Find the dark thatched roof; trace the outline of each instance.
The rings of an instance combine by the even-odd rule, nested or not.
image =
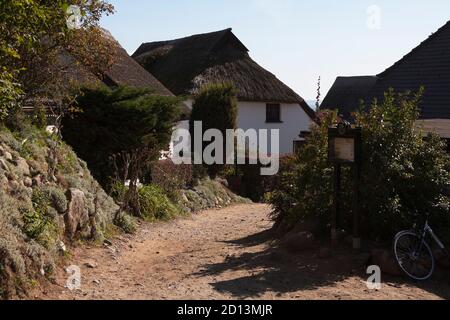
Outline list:
[[[134,60],[118,42],[114,40],[116,44],[114,54],[114,62],[111,68],[105,73],[103,81],[110,86],[127,86],[139,88],[152,88],[156,94],[168,96],[173,96],[173,94],[152,75]]]
[[[377,76],[356,76],[354,77],[338,77],[321,104],[320,109],[338,109],[340,114],[346,119],[350,118],[352,112],[359,107],[361,100],[365,99],[377,81]]]
[[[367,87],[370,86],[370,81],[360,81],[362,77],[355,77],[354,85],[342,86],[339,82],[343,80],[338,79],[320,108],[340,108],[340,112],[347,115],[358,108],[358,104],[355,104],[355,96],[369,101],[374,98],[382,99],[384,92],[391,87],[398,92],[416,91],[422,86],[426,89],[420,106],[422,119],[450,119],[450,21],[391,67],[376,76],[376,80],[367,92]]]
[[[128,54],[124,48],[112,36],[108,31],[103,29],[104,36],[112,41],[114,50],[112,54],[113,63],[111,67],[100,76],[98,76],[69,53],[65,52],[60,53],[59,60],[61,70],[64,70],[63,78],[68,82],[72,82],[74,85],[79,86],[105,85],[109,87],[124,86],[128,86],[138,88],[150,88],[155,94],[167,96],[175,96],[151,74],[142,67],[132,58]]]
[[[303,99],[274,75],[260,66],[249,57],[248,50],[233,33],[231,28],[221,31],[197,35],[175,40],[147,43],[142,44],[132,56],[176,95],[185,95],[195,94],[204,84],[216,82],[232,82],[236,87],[238,94],[238,99],[242,101],[257,101],[287,103],[299,103],[310,117],[315,117],[315,113],[306,103]]]

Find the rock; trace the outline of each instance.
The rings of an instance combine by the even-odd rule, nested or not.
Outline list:
[[[7,164],[4,159],[0,159],[0,169],[5,170],[3,171],[9,172],[10,169],[9,168]]]
[[[20,157],[18,157],[14,162],[17,167],[18,170],[25,176],[30,176],[30,168],[26,160]]]
[[[89,262],[84,263],[84,266],[91,269],[94,269],[98,267],[98,264],[97,263],[92,261],[87,261]]]
[[[310,232],[290,232],[282,239],[281,244],[289,250],[293,252],[299,252],[309,250],[313,248],[314,246],[314,237],[312,233]]]
[[[24,186],[27,187],[32,187],[33,183],[32,179],[29,177],[25,177],[23,181]]]
[[[89,220],[88,212],[85,207],[85,197],[84,193],[80,190],[76,189],[70,189],[67,193],[67,197],[69,201],[68,209],[65,216],[66,232],[69,238],[69,239],[73,239],[77,231],[83,227]]]
[[[112,246],[113,244],[110,240],[106,239],[104,240],[104,244],[108,246]]]
[[[318,255],[319,258],[324,259],[330,258],[332,255],[331,249],[329,248],[321,248]]]
[[[57,245],[58,250],[63,253],[64,253],[68,250],[67,249],[63,241],[59,241]]]
[[[12,154],[6,151],[4,151],[3,154],[3,156],[6,160],[11,162],[13,159]]]
[[[41,187],[44,183],[45,181],[42,175],[38,175],[32,179],[32,186],[35,187]]]
[[[16,180],[12,180],[8,182],[8,187],[9,191],[15,191],[19,189],[20,187],[20,186],[19,182],[15,181]]]
[[[404,274],[403,273],[394,257],[389,251],[381,249],[374,249],[371,253],[371,264],[379,266],[382,272],[385,274],[396,276],[400,276]]]

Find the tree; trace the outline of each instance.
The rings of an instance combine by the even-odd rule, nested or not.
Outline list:
[[[84,89],[77,102],[80,111],[64,119],[62,132],[65,139],[75,150],[80,157],[86,161],[94,176],[108,190],[114,182],[124,183],[129,180],[129,190],[123,204],[131,213],[140,216],[140,209],[137,188],[138,181],[148,174],[152,163],[159,158],[161,150],[166,149],[169,144],[173,127],[179,112],[178,106],[180,101],[175,97],[171,97],[151,95],[151,90],[121,87],[111,90],[106,88],[94,89]]]
[[[209,129],[217,129],[222,133],[223,137],[226,137],[226,129],[236,129],[237,109],[237,101],[235,87],[230,83],[218,83],[204,86],[197,95],[194,102],[190,120],[190,129],[193,140],[195,140],[194,129],[194,122],[201,121],[203,130],[202,135]],[[207,168],[210,176],[215,177],[219,171],[223,168],[223,165],[218,164],[208,165]],[[223,150],[226,150],[226,142],[224,138],[223,145]],[[204,143],[202,150],[204,150],[206,146]],[[225,163],[225,153],[223,161]]]
[[[110,63],[111,42],[102,33],[99,27],[99,21],[102,15],[113,13],[113,7],[105,1],[101,0],[86,1],[82,0],[54,0],[50,1],[28,0],[6,0],[0,2],[0,64],[2,68],[0,72],[0,92],[8,91],[8,95],[0,100],[0,114],[3,118],[22,101],[58,100],[55,94],[68,93],[69,84],[64,77],[64,73],[68,66],[61,62],[61,53],[67,52],[74,56],[78,61],[87,65],[94,70],[106,70]],[[67,28],[67,8],[71,5],[79,6],[83,19],[80,28],[74,30]],[[17,99],[21,93],[21,100]]]

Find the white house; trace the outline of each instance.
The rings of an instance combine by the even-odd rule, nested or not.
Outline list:
[[[243,130],[254,129],[279,129],[280,135],[280,154],[291,154],[302,141],[300,131],[308,131],[315,118],[315,113],[303,99],[274,75],[257,64],[249,55],[248,50],[244,45],[233,33],[231,29],[216,32],[197,35],[175,40],[147,43],[142,44],[133,55],[136,60],[170,90],[177,95],[186,96],[186,103],[192,105],[192,96],[206,83],[231,82],[236,86],[238,102],[238,128]],[[185,121],[180,127],[187,126]]]

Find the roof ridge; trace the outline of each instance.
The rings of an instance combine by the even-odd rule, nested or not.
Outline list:
[[[436,31],[430,35],[427,39],[423,40],[419,45],[412,49],[409,53],[405,55],[391,66],[384,71],[376,75],[376,76],[380,77],[384,77],[386,74],[390,72],[400,64],[404,61],[410,57],[429,43],[444,31],[448,28],[450,28],[450,20]]]
[[[204,33],[197,34],[193,34],[188,36],[178,38],[167,40],[157,41],[145,42],[140,45],[143,45],[159,43],[166,43],[178,41],[188,39],[193,37],[210,35],[222,33],[232,32],[232,28],[226,28],[226,29],[215,31]]]

